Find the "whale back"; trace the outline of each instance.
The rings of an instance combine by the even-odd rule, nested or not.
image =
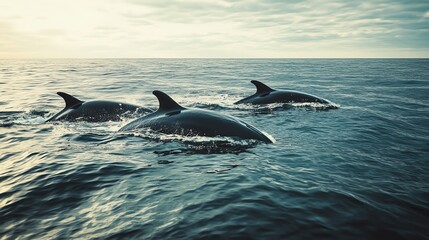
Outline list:
[[[248,123],[230,116],[217,113],[213,111],[197,109],[188,109],[181,106],[166,94],[160,91],[153,91],[159,102],[159,107],[158,111],[135,120],[122,127],[119,131],[127,131],[142,128],[148,128],[154,131],[161,132],[167,134],[176,134],[188,136],[203,136],[214,137],[218,136],[235,137],[243,139],[254,139],[262,141],[266,143],[273,143],[273,141],[262,132]]]
[[[57,94],[62,97],[64,101],[66,106],[59,112],[49,118],[46,122],[61,120],[70,121],[83,121],[94,122],[117,121],[121,120],[123,117],[127,118],[136,116],[136,115],[140,116],[144,114],[150,112],[154,110],[131,104],[113,101],[106,100],[102,100],[82,101],[71,95],[63,92],[58,92]]]

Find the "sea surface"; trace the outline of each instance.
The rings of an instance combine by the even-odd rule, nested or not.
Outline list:
[[[429,239],[429,59],[36,59],[32,60],[0,60],[0,239]],[[46,119],[62,109],[65,102],[55,93],[61,90],[85,101],[99,99],[127,102],[157,109],[159,104],[152,90],[164,91],[183,106],[211,110],[239,118],[255,126],[276,140],[274,144],[225,138],[191,137],[157,134],[148,136],[143,132],[117,132],[133,118],[124,118],[119,122],[91,123],[81,121],[45,123]],[[308,104],[273,104],[265,106],[233,105],[234,102],[255,92],[250,80],[259,80],[276,89],[291,89],[308,93],[330,100],[334,106],[323,106]]]

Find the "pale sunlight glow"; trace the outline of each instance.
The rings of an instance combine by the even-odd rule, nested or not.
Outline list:
[[[302,1],[254,0],[95,0],[88,1],[80,0],[69,1],[58,0],[15,0],[0,2],[0,58],[162,58],[166,57],[229,58],[276,58],[341,57],[345,58],[362,57],[429,57],[429,1],[394,1],[380,0],[362,3],[357,1],[321,0]]]

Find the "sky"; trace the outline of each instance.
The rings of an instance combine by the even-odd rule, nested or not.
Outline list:
[[[368,1],[310,0],[306,1],[288,0],[73,0],[0,0],[0,58],[374,58],[429,58],[429,0],[380,0]]]

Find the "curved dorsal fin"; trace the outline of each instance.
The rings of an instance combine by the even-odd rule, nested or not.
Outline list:
[[[163,111],[178,110],[184,109],[184,108],[174,101],[171,97],[164,93],[165,92],[155,90],[153,93],[158,99],[159,103],[159,107],[158,111],[163,110]]]
[[[66,93],[62,92],[57,92],[57,94],[63,98],[65,102],[66,106],[65,108],[70,108],[78,104],[80,104],[84,102]]]
[[[261,82],[260,81],[252,80],[251,83],[252,83],[256,86],[257,90],[257,93],[265,93],[274,91],[274,90]]]

